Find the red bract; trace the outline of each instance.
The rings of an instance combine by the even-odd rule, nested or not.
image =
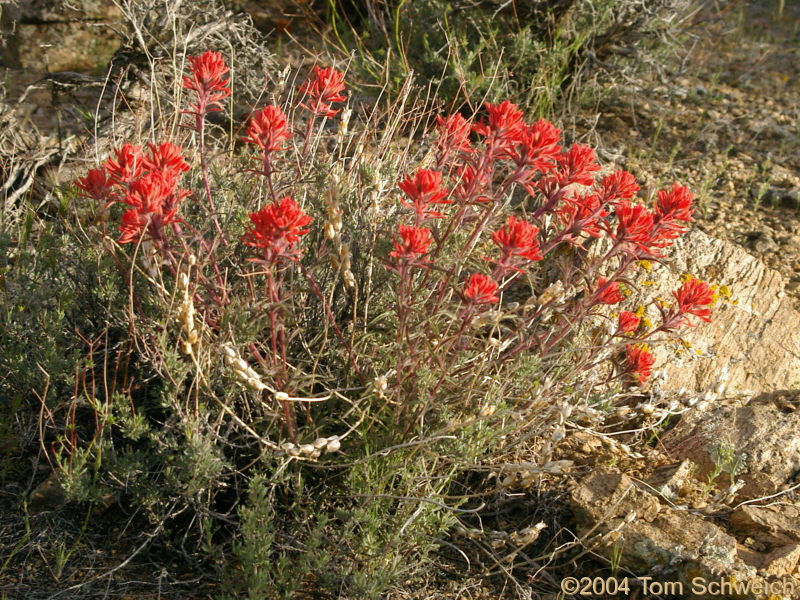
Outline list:
[[[547,172],[553,169],[561,151],[560,141],[561,131],[548,121],[541,119],[523,130],[519,138],[520,142],[515,151],[513,159],[519,168],[532,168],[543,172]]]
[[[570,184],[591,185],[594,183],[594,173],[601,168],[596,162],[593,148],[584,145],[574,144],[566,154],[561,155],[557,172],[559,183],[562,187]]]
[[[313,75],[298,88],[300,93],[306,96],[306,100],[300,105],[317,115],[321,115],[330,118],[336,115],[339,111],[331,108],[330,104],[334,102],[342,102],[346,100],[345,96],[340,93],[345,89],[344,80],[344,75],[333,67],[323,68],[315,66]]]
[[[535,226],[523,220],[519,220],[509,215],[507,225],[492,233],[492,239],[502,250],[502,264],[506,264],[513,255],[533,261],[543,260],[539,250],[539,244],[537,236],[539,229]]]
[[[526,128],[523,118],[523,113],[518,109],[517,105],[509,101],[505,101],[499,104],[486,103],[485,107],[488,113],[488,124],[480,123],[472,126],[473,131],[487,138],[486,142],[492,155],[504,155],[513,156],[512,152],[514,145],[520,141]]]
[[[708,284],[693,278],[690,278],[676,291],[672,293],[678,304],[678,312],[682,315],[694,315],[706,322],[710,322],[710,306],[714,300],[714,295],[713,291]]]
[[[411,202],[401,199],[403,204],[415,210],[420,221],[429,218],[441,218],[441,214],[430,209],[429,204],[448,204],[453,201],[447,199],[447,191],[441,188],[442,180],[441,173],[427,169],[419,168],[414,176],[408,176],[398,184]]]
[[[628,200],[621,200],[616,207],[617,225],[616,233],[612,236],[617,244],[630,244],[640,249],[645,253],[650,253],[652,244],[653,214],[645,207],[641,205],[632,205]],[[630,253],[637,254],[630,248],[626,248]]]
[[[674,182],[672,189],[658,191],[655,205],[654,228],[653,226],[655,245],[659,247],[667,247],[678,237],[688,230],[686,224],[693,221],[693,194],[686,188]]]
[[[280,257],[295,258],[301,254],[294,248],[300,237],[309,231],[306,227],[313,219],[305,214],[293,199],[287,196],[280,200],[264,206],[259,211],[249,214],[252,225],[242,238],[244,244],[261,250],[263,255],[263,261],[272,264]]]
[[[632,174],[625,171],[619,170],[603,178],[600,187],[600,195],[603,203],[606,203],[621,200],[631,200],[638,192],[640,188]]]
[[[499,298],[496,294],[499,285],[490,277],[479,273],[474,273],[471,277],[464,291],[464,296],[472,303],[478,305],[498,302]]]
[[[201,55],[188,58],[190,65],[191,77],[184,76],[182,84],[183,88],[196,91],[197,102],[190,107],[190,112],[202,117],[209,112],[222,110],[221,101],[231,94],[229,87],[229,79],[222,79],[228,70],[220,53],[212,51],[208,51]]]
[[[246,136],[242,141],[257,145],[263,152],[265,156],[281,149],[283,141],[291,138],[291,134],[288,128],[286,116],[278,106],[270,105],[255,112],[251,117]]]
[[[109,180],[111,184],[116,185],[127,186],[140,177],[144,169],[142,151],[141,147],[126,143],[121,148],[114,150],[116,159],[106,159],[105,168],[109,176]]]
[[[625,372],[634,376],[641,385],[651,374],[651,369],[655,361],[654,357],[645,346],[631,345],[627,345],[626,350],[626,363]]]
[[[415,259],[427,253],[432,241],[430,229],[400,225],[398,229],[402,242],[399,242],[396,237],[393,240],[395,247],[395,251],[390,252],[390,256],[400,259]]]
[[[564,203],[558,210],[558,215],[567,228],[576,230],[572,235],[585,234],[595,238],[600,238],[603,232],[599,224],[599,220],[610,214],[602,206],[601,198],[594,192],[582,195],[574,194],[571,198],[566,198]]]
[[[151,143],[148,144],[150,152],[142,158],[142,163],[145,169],[155,172],[160,173],[167,183],[176,183],[182,173],[189,170],[189,166],[184,160],[181,153],[181,147],[168,142],[164,142],[157,146]]]
[[[627,311],[621,311],[618,318],[618,331],[622,333],[627,333],[635,331],[638,327],[640,322],[640,317],[635,314],[635,313]]]
[[[456,179],[458,182],[453,191],[454,196],[461,202],[466,202],[470,201],[479,202],[486,202],[490,199],[482,194],[488,183],[488,178],[485,171],[476,176],[476,171],[474,167],[468,165],[464,165],[456,168]]]
[[[137,241],[141,235],[149,232],[153,238],[159,237],[162,227],[178,220],[176,216],[176,205],[179,200],[174,195],[174,188],[158,173],[148,173],[132,183],[128,191],[121,200],[133,208],[123,214],[119,229],[122,234],[118,243],[122,244]]]
[[[112,182],[107,178],[106,169],[102,168],[91,169],[86,176],[78,179],[76,186],[83,192],[78,194],[82,197],[93,199],[97,201],[109,201],[112,188]]]
[[[618,281],[610,282],[602,277],[598,277],[597,290],[595,302],[603,304],[616,304],[625,299],[625,295],[621,293]]]
[[[436,117],[438,137],[436,144],[437,149],[440,159],[452,153],[467,151],[471,149],[469,138],[471,127],[470,123],[458,112],[443,119],[439,114]]]

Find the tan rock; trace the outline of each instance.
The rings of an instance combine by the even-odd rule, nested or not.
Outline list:
[[[779,577],[790,576],[795,573],[800,557],[800,544],[792,544],[778,548],[765,557],[762,569],[765,576]]]
[[[719,487],[728,487],[733,474],[734,480],[741,479],[746,483],[737,496],[740,501],[773,494],[800,469],[800,412],[786,413],[773,402],[769,394],[740,404],[714,406],[706,410],[693,409],[684,414],[679,424],[662,437],[663,448],[675,459],[689,459],[699,466],[694,477],[703,482],[714,472],[716,463],[723,469],[715,481]],[[727,452],[728,460],[722,458]]]
[[[657,498],[639,488],[629,477],[617,471],[602,468],[595,471],[585,479],[572,491],[572,498],[575,503],[584,514],[584,518],[593,521],[606,521],[616,518],[624,519],[634,512],[638,517],[651,522],[661,509]]]
[[[739,538],[747,537],[772,547],[790,544],[792,541],[800,542],[800,512],[796,507],[788,505],[778,505],[766,507],[759,507],[746,505],[737,508],[730,516],[730,526]]]
[[[672,299],[669,293],[680,287],[680,275],[687,273],[710,283],[729,286],[734,303],[721,300],[713,307],[712,323],[703,323],[683,336],[693,345],[691,349],[678,356],[666,346],[659,347],[656,355],[664,376],[662,389],[706,392],[716,388],[722,378],[727,394],[750,392],[757,393],[791,388],[800,382],[800,315],[783,292],[785,282],[781,275],[738,246],[711,237],[697,230],[691,230],[687,235],[677,241],[671,251],[667,266],[658,266],[639,280],[650,280],[655,284],[641,287],[642,302],[657,294],[668,301]],[[650,320],[659,321],[653,313]]]

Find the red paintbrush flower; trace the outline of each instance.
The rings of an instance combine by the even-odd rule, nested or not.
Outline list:
[[[575,144],[564,154],[559,157],[559,164],[557,170],[557,176],[559,184],[562,187],[573,184],[586,185],[586,186],[594,184],[594,173],[601,169],[596,161],[594,151],[591,147],[583,145]]]
[[[471,124],[459,113],[455,113],[445,118],[438,115],[436,117],[438,137],[436,144],[438,157],[442,160],[451,153],[466,152],[472,149],[469,139],[469,135],[471,130]]]
[[[694,315],[706,322],[710,322],[710,306],[714,301],[714,293],[708,284],[699,280],[690,277],[678,290],[673,293],[678,305],[678,312],[682,315]]]
[[[113,187],[104,167],[89,170],[86,176],[78,179],[75,185],[81,190],[79,196],[99,201],[109,201]]]
[[[149,172],[132,183],[128,191],[122,198],[123,203],[133,207],[122,215],[122,223],[119,228],[122,235],[119,241],[121,244],[138,241],[142,234],[149,233],[152,238],[158,238],[162,233],[162,227],[179,220],[176,216],[177,203],[181,200],[174,193],[174,186],[170,185],[159,173]]]
[[[499,285],[490,277],[479,273],[474,273],[471,277],[464,291],[464,296],[473,304],[478,305],[498,302],[499,298],[496,294]]]
[[[299,92],[305,96],[305,100],[300,105],[315,114],[330,118],[336,115],[339,111],[331,108],[331,103],[345,101],[346,97],[340,93],[345,89],[344,80],[344,75],[333,67],[323,68],[314,65],[314,74],[298,88]]]
[[[641,386],[651,374],[651,369],[655,361],[654,356],[648,351],[647,346],[631,345],[627,345],[626,350],[626,364],[624,373],[630,374],[636,379]]]
[[[646,254],[651,254],[653,244],[652,233],[654,216],[647,208],[641,205],[633,205],[627,200],[621,200],[616,206],[617,226],[616,233],[611,236],[617,244],[627,245],[626,250],[638,256],[639,253],[634,253],[632,247],[637,247]]]
[[[483,193],[488,184],[488,178],[484,170],[477,177],[475,168],[467,164],[456,167],[455,176],[457,183],[453,191],[453,195],[461,202],[467,202],[471,201],[483,203],[490,201]]]
[[[220,52],[208,51],[201,55],[188,58],[190,66],[191,76],[183,76],[182,88],[196,91],[196,103],[190,107],[189,112],[198,116],[201,120],[207,113],[222,110],[221,101],[230,95],[229,79],[223,79],[228,69]]]
[[[546,119],[541,119],[523,130],[514,154],[513,159],[518,168],[531,168],[544,172],[549,172],[554,168],[561,151],[560,141],[561,131]]]
[[[543,260],[539,250],[538,234],[539,228],[523,220],[519,220],[510,215],[506,225],[492,233],[492,240],[500,247],[502,254],[501,264],[506,264],[513,255],[533,261]]]
[[[398,184],[410,201],[400,199],[404,205],[415,210],[420,221],[430,218],[442,218],[440,213],[430,209],[429,204],[450,204],[453,200],[446,200],[448,192],[441,187],[442,181],[441,173],[427,169],[419,168],[413,176],[408,176]]]
[[[142,161],[144,168],[152,172],[160,173],[167,183],[176,183],[182,173],[189,170],[189,166],[183,159],[181,147],[168,142],[164,142],[159,145],[148,143],[149,153],[143,156]]]
[[[627,311],[621,311],[618,318],[618,332],[623,333],[629,333],[634,331],[638,328],[640,321],[640,317],[635,314],[635,313]]]
[[[557,211],[560,219],[567,229],[575,230],[570,236],[585,234],[595,238],[600,238],[603,232],[600,226],[599,221],[610,214],[603,207],[600,197],[595,193],[587,193],[583,195],[574,194],[570,197],[566,198],[564,203]]]
[[[523,118],[523,113],[516,104],[507,100],[499,104],[486,103],[485,107],[488,114],[488,123],[479,123],[472,126],[473,131],[485,137],[487,146],[492,156],[513,156],[513,147],[520,142],[526,128]]]
[[[625,295],[621,293],[618,281],[609,282],[604,277],[599,277],[595,294],[596,293],[595,302],[603,304],[616,304],[625,299]]]
[[[251,226],[242,238],[244,244],[262,250],[262,259],[255,260],[272,264],[280,257],[295,259],[301,254],[295,247],[301,236],[307,234],[309,229],[305,228],[312,220],[297,204],[294,200],[287,196],[280,200],[264,206],[259,211],[249,214]]]
[[[395,246],[395,251],[390,252],[390,256],[399,259],[413,260],[427,253],[432,242],[430,229],[411,226],[400,225],[398,229],[402,241],[398,241],[397,238],[392,238]]]
[[[286,116],[279,107],[271,105],[257,111],[251,116],[246,137],[242,141],[257,145],[262,151],[265,157],[281,149],[283,141],[291,138],[291,133],[288,128]]]
[[[132,182],[140,177],[144,169],[142,151],[141,147],[126,142],[121,148],[114,150],[115,155],[115,159],[108,158],[105,163],[105,169],[109,176],[109,180],[111,184],[125,187],[129,186]]]
[[[693,194],[686,188],[674,182],[671,190],[659,190],[656,199],[653,231],[654,245],[661,248],[670,246],[673,241],[688,230],[686,224],[693,221]]]
[[[620,200],[631,200],[638,192],[640,188],[632,174],[626,171],[618,170],[602,179],[600,186],[600,196],[603,203],[613,202]]]

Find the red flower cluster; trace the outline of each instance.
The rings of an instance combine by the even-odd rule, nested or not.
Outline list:
[[[605,203],[622,200],[631,200],[638,192],[640,188],[634,177],[631,173],[625,171],[619,170],[603,178],[600,185],[600,192],[601,202]]]
[[[479,273],[474,273],[469,280],[464,291],[464,295],[472,304],[479,305],[499,302],[499,298],[496,294],[499,285],[490,277]]]
[[[510,215],[505,226],[492,233],[492,239],[500,248],[502,253],[501,264],[510,266],[509,260],[514,256],[524,258],[530,261],[538,261],[542,259],[539,249],[538,235],[539,229],[530,223],[523,220],[519,220]]]
[[[432,242],[430,230],[426,228],[400,225],[398,229],[402,242],[394,238],[395,251],[390,252],[390,256],[398,259],[413,260],[427,253]]]
[[[485,107],[488,114],[488,123],[479,123],[472,126],[473,131],[486,138],[487,150],[491,157],[514,157],[513,147],[522,140],[526,127],[523,119],[523,114],[516,104],[509,101],[505,101],[499,104],[486,103]]]
[[[635,313],[627,311],[621,311],[618,318],[618,333],[629,333],[637,330],[640,323],[640,317],[635,314]]]
[[[566,240],[574,244],[580,244],[573,238],[581,233],[596,238],[602,237],[603,229],[600,224],[601,220],[610,214],[605,208],[601,196],[594,192],[590,192],[583,195],[574,194],[566,198],[563,204],[557,211],[559,219],[565,224],[565,229],[574,232]]]
[[[447,199],[448,192],[442,188],[442,173],[427,169],[419,168],[415,175],[407,177],[398,184],[411,202],[401,199],[404,205],[414,209],[417,214],[417,224],[431,218],[441,218],[442,214],[431,209],[430,205],[453,203]]]
[[[271,105],[257,111],[251,116],[247,131],[247,135],[242,141],[256,145],[262,150],[265,161],[271,153],[281,150],[283,141],[290,139],[292,135],[288,128],[286,116],[279,107]]]
[[[599,277],[595,294],[595,302],[603,304],[616,304],[625,299],[625,295],[620,291],[619,282],[615,281],[611,282],[602,277]]]
[[[260,262],[271,266],[280,258],[298,259],[300,252],[295,247],[301,236],[307,234],[309,229],[305,228],[312,220],[297,204],[294,200],[287,196],[280,200],[264,206],[258,211],[250,214],[251,226],[242,238],[244,244],[261,250],[262,254],[260,259],[250,259],[255,262]]]
[[[305,100],[300,105],[315,114],[331,118],[340,111],[332,109],[331,103],[346,101],[346,97],[340,93],[345,89],[344,80],[344,75],[333,67],[323,68],[315,66],[313,75],[297,89],[305,96]]]
[[[658,191],[656,200],[653,230],[654,245],[658,247],[667,247],[676,239],[688,230],[686,224],[693,221],[693,194],[686,188],[674,182],[672,189]]]
[[[127,143],[114,151],[115,158],[109,158],[102,167],[90,170],[88,174],[76,182],[80,195],[110,205],[116,202],[122,202],[132,207],[122,215],[122,223],[119,228],[121,235],[119,240],[121,244],[139,241],[142,234],[147,233],[155,240],[163,236],[163,226],[180,220],[176,215],[177,205],[188,195],[188,191],[177,188],[181,174],[189,169],[181,154],[181,148],[169,142],[164,142],[159,145],[148,144],[148,153],[143,153],[141,147]]]
[[[523,130],[519,138],[519,144],[516,149],[513,158],[518,168],[530,168],[543,172],[547,172],[553,169],[561,154],[560,137],[562,132],[547,120],[541,119]]]
[[[443,119],[439,114],[436,117],[438,137],[436,144],[439,160],[443,161],[449,156],[454,153],[467,152],[471,150],[471,145],[469,140],[469,136],[471,129],[470,123],[458,112]]]
[[[191,77],[184,75],[182,87],[196,92],[196,103],[190,106],[189,113],[196,115],[197,121],[196,127],[199,129],[201,121],[207,113],[222,110],[222,101],[232,93],[228,86],[229,79],[222,79],[228,70],[220,53],[208,51],[201,55],[189,58]]]
[[[651,374],[651,370],[655,360],[653,356],[648,350],[646,346],[632,345],[627,345],[626,350],[626,362],[625,373],[633,376],[641,385]]]

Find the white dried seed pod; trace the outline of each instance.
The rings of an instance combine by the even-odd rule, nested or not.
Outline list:
[[[275,393],[275,400],[279,402],[287,402],[289,398],[288,394],[284,392],[280,391],[279,391]]]
[[[241,380],[246,382],[247,380],[251,378],[249,374],[246,372],[238,369],[234,369],[234,372],[237,377]]]
[[[497,408],[495,404],[487,404],[482,407],[479,414],[482,417],[490,417],[495,413]]]
[[[311,444],[303,444],[299,446],[301,453],[305,455],[310,455],[316,450],[314,446]]]
[[[328,442],[327,438],[321,438],[323,437],[316,439],[312,444],[314,447],[319,449],[324,447],[326,446]]]
[[[196,263],[196,257],[194,254],[190,254],[189,257],[188,261],[190,266],[194,266]]]
[[[325,452],[332,453],[337,452],[341,447],[341,443],[338,438],[334,437],[335,438],[329,438],[328,442],[325,448]]]
[[[326,221],[324,228],[324,233],[325,237],[329,240],[333,240],[336,236],[336,231],[332,223]]]
[[[193,329],[188,332],[187,339],[188,343],[193,344],[198,340],[198,335],[196,330]]]
[[[343,272],[343,279],[346,286],[350,288],[355,288],[356,281],[354,276],[351,270],[348,269]]]
[[[222,349],[223,353],[227,356],[226,357],[232,358],[236,358],[236,353],[232,347],[226,345],[222,347]]]
[[[182,340],[181,345],[181,350],[184,354],[189,355],[191,355],[193,351],[192,344],[188,342]]]
[[[235,368],[238,370],[244,371],[246,372],[249,368],[249,364],[240,357],[237,357],[234,361]]]
[[[292,457],[298,457],[301,453],[300,449],[295,446],[293,446],[286,449],[286,454]]]
[[[322,452],[322,450],[318,448],[315,448],[311,454],[308,456],[313,459],[319,458]]]
[[[247,381],[247,385],[252,389],[257,390],[262,390],[266,388],[266,387],[259,379],[250,377]]]

